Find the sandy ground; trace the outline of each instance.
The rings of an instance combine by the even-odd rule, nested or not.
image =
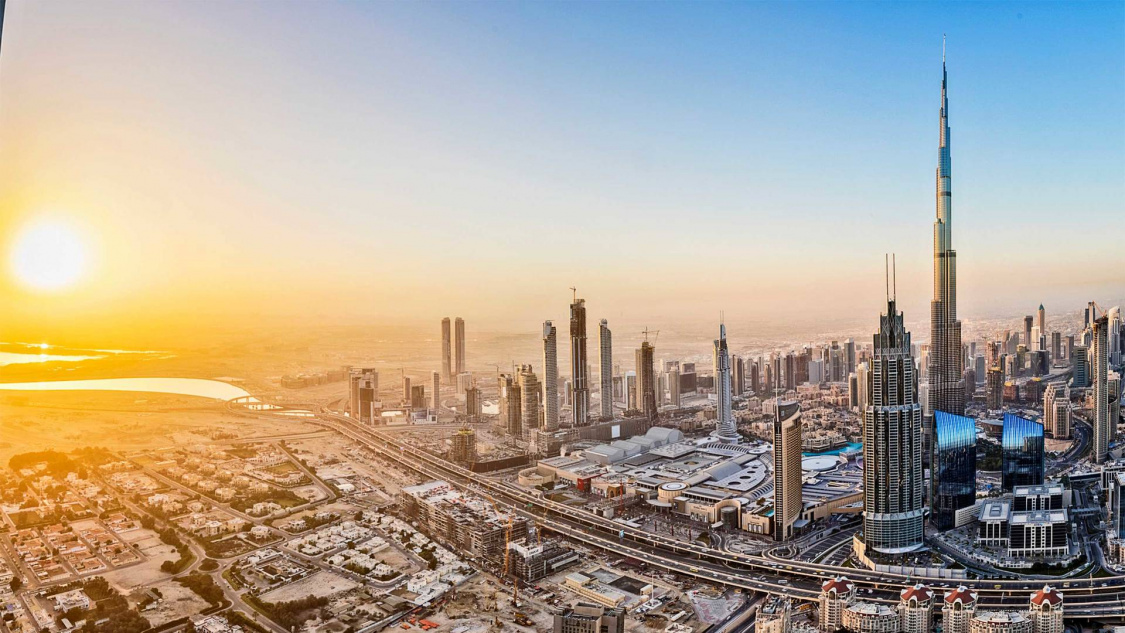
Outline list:
[[[209,441],[210,431],[220,429],[242,437],[263,436],[317,430],[307,423],[282,421],[278,422],[229,414],[215,401],[200,398],[158,394],[83,391],[79,392],[0,392],[0,463],[6,463],[12,455],[24,452],[51,449],[66,451],[89,446],[102,446],[125,452],[154,449]]]
[[[168,574],[159,570],[161,565],[165,560],[175,560],[179,558],[175,548],[163,543],[153,530],[139,529],[118,535],[124,540],[137,546],[145,557],[145,560],[135,565],[102,574],[113,586],[124,593],[128,594],[138,587],[153,585],[168,578]]]
[[[324,571],[320,571],[306,578],[263,594],[261,598],[268,602],[282,602],[296,600],[310,595],[317,596],[331,596],[353,589],[359,585],[355,582],[333,573]]]
[[[163,601],[142,613],[154,627],[176,619],[197,613],[209,607],[208,603],[186,587],[174,581],[159,584],[156,588],[162,593]]]

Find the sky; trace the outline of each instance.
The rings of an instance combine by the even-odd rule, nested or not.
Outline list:
[[[527,328],[546,318],[564,320],[573,285],[587,300],[591,317],[648,323],[714,321],[772,323],[871,318],[884,306],[884,253],[896,252],[899,306],[910,315],[928,313],[943,33],[947,35],[953,186],[953,223],[962,317],[1031,312],[1041,301],[1058,312],[1125,297],[1125,3],[849,3],[85,2],[8,0],[0,62],[0,340],[27,336],[106,345],[134,337],[173,338],[193,328],[280,323],[411,324],[459,314],[479,329]],[[80,281],[50,293],[23,285],[6,264],[23,227],[45,217],[75,226],[89,252]]]

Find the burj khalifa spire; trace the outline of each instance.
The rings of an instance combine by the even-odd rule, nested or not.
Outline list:
[[[940,129],[938,163],[936,171],[936,216],[933,235],[934,279],[934,297],[931,303],[931,330],[928,373],[927,437],[932,448],[934,412],[939,411],[963,416],[965,408],[965,392],[962,382],[962,359],[961,324],[957,317],[956,286],[956,254],[952,242],[950,131],[948,119],[947,75],[943,40],[943,62],[941,100],[939,115]]]

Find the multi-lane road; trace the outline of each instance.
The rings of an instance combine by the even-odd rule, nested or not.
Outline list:
[[[579,509],[557,503],[519,487],[472,472],[412,446],[395,435],[376,428],[362,427],[347,417],[325,411],[317,421],[405,468],[485,495],[499,505],[528,518],[551,531],[615,555],[631,558],[658,568],[733,587],[808,600],[816,599],[822,581],[834,575],[845,575],[856,584],[863,599],[875,602],[895,603],[900,590],[921,581],[940,590],[964,583],[978,593],[981,608],[1017,608],[1026,606],[1029,595],[1044,584],[1044,579],[1002,579],[976,580],[920,579],[912,576],[841,567],[835,565],[718,550],[708,546],[634,528]],[[1106,620],[1125,618],[1125,576],[1117,575],[1099,578],[1063,579],[1056,583],[1066,595],[1067,617]]]

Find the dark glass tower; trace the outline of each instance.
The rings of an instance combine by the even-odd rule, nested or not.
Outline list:
[[[923,543],[922,407],[918,399],[918,381],[911,349],[911,336],[904,326],[903,313],[897,312],[894,298],[888,298],[887,311],[880,319],[880,327],[873,337],[874,349],[870,372],[870,389],[863,426],[864,488],[863,540],[870,549],[887,554],[899,554],[919,549]]]
[[[956,512],[975,503],[976,477],[976,425],[973,419],[940,411],[935,413],[934,428],[934,459],[932,472],[931,505],[931,522],[938,530],[947,530],[956,527]]]
[[[587,372],[588,364],[586,326],[586,311],[584,299],[575,298],[570,308],[571,364],[572,380],[573,426],[580,427],[588,425],[589,399],[588,377]]]
[[[1008,413],[1004,415],[1002,434],[1002,486],[1005,491],[1011,491],[1015,486],[1034,485],[1041,485],[1044,480],[1045,463],[1044,444],[1044,431],[1043,424]]]

